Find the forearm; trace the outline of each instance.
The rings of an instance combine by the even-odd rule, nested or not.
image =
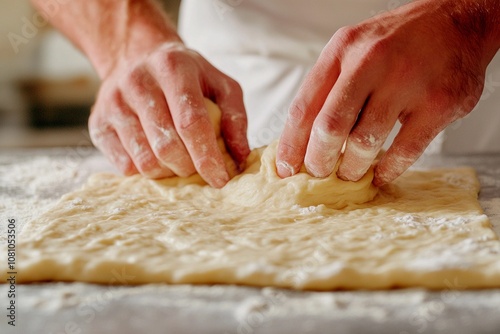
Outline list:
[[[482,59],[477,60],[482,61],[487,65],[498,51],[500,47],[500,0],[461,0],[459,1],[451,1],[451,14],[455,27],[462,32],[463,35],[475,40],[483,51]]]
[[[492,50],[493,54],[490,56],[493,57],[500,48],[500,1],[496,0],[486,0],[487,4],[486,5],[487,14],[488,18],[488,33],[487,35],[488,43],[492,45]]]
[[[57,6],[45,0],[32,0],[33,4],[45,15],[49,22],[62,32],[89,57],[101,78],[105,77],[114,69],[120,58],[131,59],[137,54],[146,52],[164,41],[180,42],[180,38],[177,34],[174,26],[156,3],[152,0],[74,0],[61,3],[57,2]]]

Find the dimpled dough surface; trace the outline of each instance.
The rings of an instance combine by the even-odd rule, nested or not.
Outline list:
[[[244,173],[235,177],[221,190],[209,188],[197,174],[187,179],[174,178],[156,181],[137,176],[123,177],[110,174],[98,174],[91,177],[82,189],[66,195],[49,211],[27,225],[18,238],[18,281],[23,282],[53,280],[135,284],[156,282],[210,284],[215,283],[286,287],[301,289],[326,290],[341,288],[352,289],[377,289],[395,287],[462,288],[500,287],[500,244],[477,200],[479,185],[473,169],[449,169],[408,172],[391,185],[378,190],[370,184],[374,174],[371,170],[359,182],[344,182],[334,176],[324,179],[315,179],[303,172],[286,180],[280,179],[276,174],[274,163],[276,148],[274,144],[265,149],[253,150]],[[127,278],[125,282],[116,282],[117,274]]]
[[[159,282],[178,283],[229,283],[322,290],[340,288],[380,288],[416,286],[435,288],[449,288],[452,283],[466,288],[500,286],[499,242],[477,202],[478,182],[472,169],[460,169],[408,172],[394,184],[377,192],[371,185],[371,171],[358,183],[345,182],[333,177],[322,180],[314,179],[303,173],[286,180],[278,179],[274,169],[275,144],[264,150],[256,150],[251,154],[246,172],[236,177],[221,191],[205,186],[199,175],[184,179],[175,178],[155,181],[136,176],[126,178],[109,174],[98,174],[90,178],[83,189],[67,194],[50,211],[28,224],[18,239],[18,279],[22,282],[54,280],[116,283],[116,272],[127,278],[127,284]]]

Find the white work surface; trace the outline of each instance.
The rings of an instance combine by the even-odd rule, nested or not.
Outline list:
[[[7,325],[6,311],[7,303],[7,285],[0,287],[0,333],[47,334],[72,333],[76,334],[97,333],[221,333],[398,333],[500,333],[500,290],[462,291],[453,290],[460,282],[450,282],[450,289],[435,292],[423,290],[307,292],[268,288],[256,288],[235,286],[145,285],[141,286],[113,285],[98,285],[79,283],[54,283],[17,285],[17,327]],[[18,234],[26,222],[49,208],[61,195],[78,187],[93,172],[112,169],[102,156],[93,149],[84,146],[76,148],[65,148],[45,150],[19,150],[3,151],[0,155],[0,210],[1,214],[0,243],[5,246],[7,218],[15,218],[18,224]],[[480,201],[499,234],[500,223],[500,155],[483,155],[479,156],[431,157],[420,160],[419,167],[453,166],[470,166],[476,168],[482,185]],[[117,273],[117,281],[127,283],[127,273]],[[3,254],[1,260],[6,260]]]

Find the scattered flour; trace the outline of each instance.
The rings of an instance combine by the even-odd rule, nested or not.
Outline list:
[[[301,215],[306,215],[311,213],[320,212],[321,212],[321,206],[316,206],[302,207],[298,205],[294,205],[291,209],[293,210],[297,210]]]
[[[79,187],[93,172],[106,170],[110,171],[114,170],[100,153],[93,149],[64,148],[43,151],[37,150],[35,156],[28,151],[14,155],[4,154],[0,155],[0,219],[4,222],[11,218],[16,219],[17,233],[21,231],[25,224],[47,210],[58,201],[61,196]],[[5,229],[7,225],[2,223],[0,227],[0,243],[5,241],[6,236]],[[72,205],[81,205],[81,202],[74,201]]]
[[[471,221],[464,217],[457,217],[450,219],[445,218],[441,217],[437,218],[431,217],[421,217],[417,215],[410,215],[408,214],[403,216],[398,216],[394,218],[395,221],[402,224],[407,227],[422,230],[427,229],[431,231],[447,229],[448,228],[459,228],[459,230],[468,231],[469,229],[466,225]]]

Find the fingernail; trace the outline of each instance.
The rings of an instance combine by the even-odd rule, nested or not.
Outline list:
[[[160,167],[158,167],[143,173],[144,176],[150,179],[160,179],[165,178],[169,176],[169,175],[170,174]]]
[[[218,179],[216,180],[214,180],[214,182],[211,186],[215,188],[220,189],[224,187],[228,182],[230,180]]]
[[[244,171],[246,169],[247,165],[247,161],[249,156],[251,152],[249,148],[247,146],[247,148],[243,150],[243,154],[241,155],[239,160],[237,164],[238,169],[240,173]]]
[[[313,167],[309,166],[306,163],[305,166],[307,173],[314,177],[320,178],[321,177],[317,171]]]
[[[337,176],[340,180],[348,182],[349,181],[351,181],[351,179],[347,177],[342,173],[337,173]]]
[[[319,171],[317,168],[306,163],[305,162],[305,167],[307,172],[314,177],[319,178],[323,178],[327,177],[332,173],[325,170],[323,170]]]
[[[363,171],[360,173],[355,172],[351,170],[348,170],[343,168],[339,168],[337,175],[338,178],[344,181],[350,181],[354,182],[358,181],[364,176],[367,171]]]
[[[222,188],[230,179],[229,175],[226,169],[224,162],[217,159],[213,157],[204,157],[199,160],[194,162],[198,169],[199,173],[207,183],[211,186],[215,188]]]
[[[223,187],[229,182],[230,178],[227,172],[225,171],[223,172],[222,172],[215,178],[214,183],[214,187],[218,188],[222,188]]]
[[[277,170],[277,174],[282,178],[286,178],[295,175],[296,172],[295,171],[293,167],[288,163],[280,160],[276,164]]]

